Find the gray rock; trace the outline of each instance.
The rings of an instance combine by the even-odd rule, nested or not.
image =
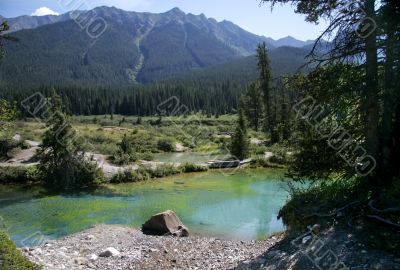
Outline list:
[[[171,235],[181,237],[185,237],[189,236],[189,232],[187,228],[173,211],[168,210],[161,213],[159,213],[153,216],[142,225],[142,229],[143,233],[151,235]]]
[[[100,253],[99,256],[102,257],[114,257],[119,255],[120,253],[119,251],[112,247],[110,247]]]

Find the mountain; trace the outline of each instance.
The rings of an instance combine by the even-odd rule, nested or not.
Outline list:
[[[15,21],[10,20],[11,27],[31,28],[11,33],[20,41],[5,43],[6,56],[0,64],[0,85],[79,85],[88,86],[97,85],[108,86],[133,85],[139,83],[149,83],[179,77],[194,71],[225,64],[255,53],[256,45],[264,40],[269,44],[267,38],[252,34],[227,21],[218,22],[203,15],[186,14],[177,8],[160,14],[130,12],[108,7],[100,7],[90,11],[83,11],[76,14],[69,13],[59,16],[30,17],[26,16],[16,18]],[[106,22],[106,30],[98,39],[93,39],[72,17],[82,22],[93,14]],[[276,63],[284,68],[294,66],[290,59],[282,64]],[[273,54],[274,46],[270,44],[271,54]]]
[[[302,41],[294,38],[290,36],[288,36],[277,40],[275,40],[271,38],[267,38],[269,44],[270,44],[275,47],[279,47],[286,46],[301,48],[314,44],[315,41],[313,40]]]
[[[74,18],[74,16],[77,16],[82,12],[78,11],[70,12],[65,14],[57,16],[56,15],[36,16],[29,16],[25,15],[14,18],[5,18],[1,16],[0,17],[1,20],[6,20],[10,27],[9,33],[15,32],[20,30],[29,29],[33,29],[45,25],[70,20]]]

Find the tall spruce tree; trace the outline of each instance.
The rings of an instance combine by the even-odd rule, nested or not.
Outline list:
[[[243,112],[240,108],[239,113],[239,115],[236,129],[231,141],[230,150],[231,154],[236,158],[240,160],[244,160],[245,159],[249,156],[249,144],[250,144],[248,136],[247,131],[246,123],[243,114]]]
[[[269,134],[271,138],[271,145],[279,141],[279,137],[276,131],[276,126],[275,128],[276,123],[275,114],[273,113],[272,90],[271,86],[272,74],[271,66],[265,41],[264,43],[258,44],[257,51],[257,57],[258,61],[257,64],[259,72],[259,76],[260,86],[263,94],[265,113],[264,124],[265,122],[265,129]]]
[[[258,82],[251,82],[244,92],[241,97],[241,105],[243,112],[251,126],[255,131],[258,131],[263,115],[263,110],[262,93]]]

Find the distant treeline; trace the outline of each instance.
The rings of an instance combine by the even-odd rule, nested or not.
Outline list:
[[[183,85],[164,85],[140,86],[123,89],[102,88],[62,87],[42,87],[35,89],[0,89],[0,98],[15,102],[20,112],[24,112],[21,102],[37,92],[46,97],[51,97],[54,88],[61,97],[66,111],[73,115],[102,115],[107,114],[138,115],[143,116],[160,114],[159,106],[169,100],[173,99],[174,105],[184,106],[188,112],[195,112],[202,111],[209,114],[223,114],[235,112],[238,106],[238,97],[243,86],[226,82],[217,84],[212,87],[202,88]]]

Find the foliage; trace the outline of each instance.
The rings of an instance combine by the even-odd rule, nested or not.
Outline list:
[[[160,178],[177,174],[181,173],[181,172],[180,168],[172,164],[161,164],[163,165],[159,165],[154,168],[147,169],[151,178]]]
[[[0,183],[4,184],[13,183],[19,183],[38,182],[39,180],[37,171],[35,167],[31,167],[19,166],[21,167],[14,166],[10,166],[6,167],[1,165],[0,170]]]
[[[15,118],[16,114],[16,111],[15,106],[12,105],[7,101],[3,99],[0,99],[0,121],[2,122],[6,122],[10,121]],[[3,127],[3,126],[4,125],[0,126]]]
[[[290,199],[285,206],[281,209],[279,213],[285,225],[289,226],[294,229],[303,229],[310,224],[314,224],[320,221],[317,216],[313,216],[313,214],[320,214],[329,213],[333,209],[337,209],[357,200],[365,200],[366,198],[364,192],[357,192],[360,190],[359,181],[356,179],[345,181],[331,179],[311,185],[308,188],[296,186],[288,182],[288,186],[290,194]],[[330,221],[326,217],[324,221]]]
[[[316,72],[309,79],[314,81],[310,84],[317,100],[328,106],[334,113],[334,117],[328,117],[327,126],[338,123],[344,125],[351,132],[355,142],[363,148],[375,165],[373,171],[369,173],[362,173],[362,177],[371,188],[375,190],[375,197],[382,187],[390,186],[392,182],[400,176],[399,164],[400,140],[400,96],[398,92],[400,79],[399,64],[400,55],[398,50],[400,37],[399,5],[392,1],[381,1],[371,0],[363,0],[351,5],[346,0],[340,0],[330,3],[320,0],[307,1],[271,0],[272,4],[291,2],[296,8],[296,12],[306,15],[306,19],[311,22],[316,23],[323,19],[328,20],[328,27],[318,39],[316,45],[310,55],[315,62],[329,67],[338,74],[337,70],[341,71],[340,76],[334,77],[323,68]],[[352,176],[339,163],[333,162],[331,169],[327,163],[323,170],[339,171],[346,179]],[[318,53],[324,38],[330,38],[331,42],[322,55]],[[350,67],[346,66],[335,70],[339,63],[353,63]],[[367,161],[347,162],[353,164],[366,165]],[[373,29],[368,25],[369,20],[375,23]],[[355,127],[348,127],[351,122],[355,123]],[[344,84],[350,85],[349,89],[343,88]],[[346,149],[347,153],[340,155],[346,157],[350,150]],[[351,75],[355,75],[353,83]]]
[[[190,163],[184,163],[184,164],[180,166],[180,168],[182,171],[182,172],[186,173],[199,172],[203,172],[208,170],[208,167],[194,164]]]
[[[148,180],[154,178],[161,178],[182,173],[201,172],[207,171],[208,169],[207,167],[189,163],[186,163],[180,166],[176,166],[172,164],[167,164],[157,165],[156,167],[152,167],[141,165],[136,169],[127,169],[120,172],[113,176],[110,181],[112,183],[120,183],[139,182]]]
[[[230,151],[231,153],[236,159],[243,160],[248,157],[249,153],[249,141],[247,133],[247,129],[245,121],[243,115],[242,111],[239,112],[239,117],[235,133],[232,137],[232,139],[230,147]]]
[[[144,181],[150,179],[150,177],[146,170],[141,169],[136,170],[128,169],[118,173],[111,178],[110,182],[113,183],[122,183],[139,182]]]
[[[51,108],[52,114],[51,118],[47,122],[48,129],[43,136],[43,141],[38,152],[39,161],[38,170],[41,177],[49,187],[57,189],[68,189],[88,186],[100,183],[104,180],[104,176],[101,170],[95,163],[88,160],[85,156],[83,149],[83,145],[79,137],[76,132],[72,127],[69,118],[61,110],[60,102],[57,96],[53,96],[54,107]]]
[[[250,163],[250,168],[267,168],[272,167],[271,163],[265,158],[253,158]]]
[[[124,134],[122,140],[118,144],[118,148],[115,152],[110,158],[110,161],[118,165],[125,165],[130,163],[135,162],[140,159],[150,161],[154,159],[152,151],[156,151],[155,147],[152,144],[147,136],[142,136],[145,134],[132,133],[134,134],[128,137],[127,134]]]
[[[278,142],[278,136],[276,132],[276,115],[277,114],[273,113],[272,86],[271,82],[272,80],[272,75],[271,64],[267,49],[265,42],[257,45],[257,65],[259,73],[259,80],[263,98],[265,111],[264,112],[265,116],[264,121],[264,127],[265,131],[269,132],[271,139],[271,144]]]
[[[11,241],[6,233],[0,230],[0,270],[36,270],[40,269],[40,267],[31,262],[22,255],[20,251],[18,251],[14,243]]]
[[[170,139],[161,139],[157,141],[157,148],[162,151],[167,152],[171,152],[175,151],[175,146],[174,142]]]
[[[241,100],[241,107],[251,127],[257,132],[261,123],[264,110],[263,111],[262,93],[259,84],[256,82],[252,82],[246,89],[242,95]]]

